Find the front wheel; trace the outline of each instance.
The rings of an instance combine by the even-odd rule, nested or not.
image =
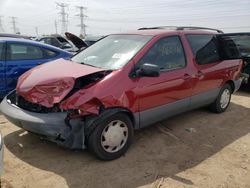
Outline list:
[[[217,113],[221,113],[225,111],[228,107],[230,103],[231,99],[232,89],[230,85],[229,84],[225,84],[221,89],[221,90],[218,96],[214,102],[210,105],[210,110],[213,112]]]
[[[90,136],[88,140],[88,146],[91,152],[93,153],[99,158],[103,160],[112,160],[121,157],[128,149],[132,142],[133,138],[133,128],[132,123],[130,119],[126,114],[122,113],[118,113],[114,115],[109,117],[98,124],[93,132]]]

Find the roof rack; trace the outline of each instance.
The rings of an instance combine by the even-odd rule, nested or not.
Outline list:
[[[140,28],[137,30],[142,30],[157,29],[167,29],[182,30],[200,30],[198,29],[203,30],[210,30],[215,31],[219,33],[223,33],[224,32],[218,29],[208,28],[204,27],[200,27],[184,26],[158,26],[156,27],[148,27]]]

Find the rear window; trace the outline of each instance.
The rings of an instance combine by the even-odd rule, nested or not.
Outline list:
[[[196,59],[196,62],[199,64],[204,64],[213,63],[220,60],[219,50],[218,47],[218,43],[217,38],[214,37],[214,35],[187,35],[187,38],[190,45],[193,53]]]

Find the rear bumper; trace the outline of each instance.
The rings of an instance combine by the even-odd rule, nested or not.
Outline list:
[[[233,92],[234,92],[238,91],[242,83],[243,79],[242,78],[238,78],[240,79],[234,81],[234,84],[235,88]]]
[[[84,138],[83,125],[80,120],[72,121],[72,126],[67,125],[65,121],[67,114],[66,112],[50,113],[40,113],[30,112],[20,108],[14,104],[13,104],[5,97],[2,101],[0,105],[0,109],[4,116],[12,123],[21,128],[30,132],[38,134],[44,137],[49,140],[57,143],[60,145],[73,149],[85,149],[84,142]],[[78,139],[77,144],[73,143],[75,138],[73,137],[77,129],[78,136],[81,135],[80,142]]]

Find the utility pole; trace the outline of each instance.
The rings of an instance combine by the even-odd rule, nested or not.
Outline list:
[[[10,17],[11,19],[12,26],[14,34],[17,34],[18,30],[16,26],[17,20],[16,22],[17,17]]]
[[[69,6],[68,5],[64,3],[60,3],[56,2],[57,6],[60,7],[61,11],[59,13],[61,16],[61,23],[62,25],[61,30],[61,34],[64,35],[64,34],[67,30],[67,21],[66,16],[67,16],[69,15],[65,12],[65,8]]]
[[[0,16],[0,32],[4,32],[3,23],[2,25],[2,20],[3,16]]]
[[[57,25],[57,21],[55,19],[55,28],[56,34],[58,34]]]
[[[75,8],[79,9],[80,13],[75,16],[78,16],[80,19],[80,24],[76,26],[80,27],[80,37],[81,35],[84,39],[86,35],[86,27],[87,27],[84,23],[86,17],[88,17],[84,14],[84,10],[88,9],[87,8],[82,6],[78,6]]]
[[[35,27],[35,31],[38,38],[39,36],[38,31],[38,27]]]

